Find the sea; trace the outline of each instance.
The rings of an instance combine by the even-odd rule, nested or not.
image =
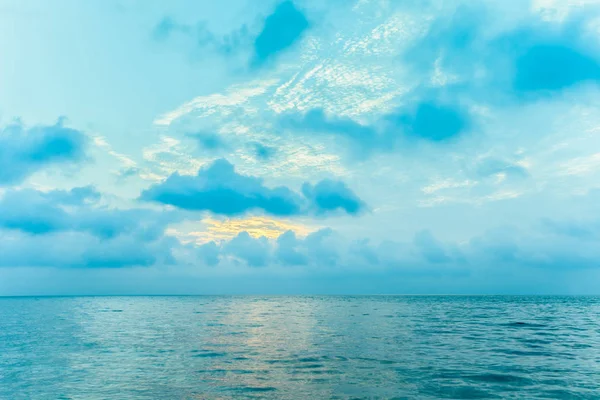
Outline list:
[[[42,297],[0,298],[0,399],[235,399],[254,398],[277,399],[600,399],[600,297],[548,296],[172,296],[135,297]]]

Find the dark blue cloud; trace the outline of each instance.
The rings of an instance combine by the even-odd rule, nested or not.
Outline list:
[[[245,24],[225,35],[216,34],[209,30],[205,20],[194,24],[182,23],[167,15],[157,23],[151,33],[151,37],[159,43],[178,35],[195,48],[199,47],[205,50],[213,51],[225,57],[243,56],[246,61],[250,55],[249,68],[255,68],[260,67],[274,60],[278,55],[294,46],[302,37],[305,31],[309,28],[310,24],[304,13],[296,7],[293,1],[288,0],[279,3],[270,15],[266,17],[258,33],[254,32]]]
[[[256,38],[254,44],[254,54],[253,65],[258,66],[270,60],[278,54],[294,45],[301,37],[305,30],[309,27],[309,23],[306,17],[301,11],[297,9],[292,1],[284,1],[277,6],[273,13],[266,18],[262,30]]]
[[[348,214],[354,215],[364,210],[365,206],[363,202],[341,181],[335,181],[326,179],[321,181],[314,186],[306,182],[302,188],[303,195],[314,205],[317,214],[339,211],[343,211]]]
[[[386,147],[385,144],[394,144],[388,143],[390,138],[384,133],[379,131],[376,125],[364,125],[349,118],[328,115],[321,109],[312,109],[302,114],[288,114],[283,116],[280,121],[282,127],[298,131],[326,133],[339,136],[348,139],[351,143],[356,144],[362,149],[373,149]]]
[[[514,88],[517,92],[553,92],[568,88],[580,83],[600,81],[600,66],[598,59],[582,52],[575,48],[568,45],[553,43],[536,44],[527,49],[524,53],[516,59],[515,67]]]
[[[212,152],[227,149],[228,147],[224,140],[220,135],[213,133],[196,133],[187,135],[189,137],[194,139],[203,150],[212,151]]]
[[[396,150],[413,141],[443,142],[459,137],[472,128],[473,122],[467,111],[457,104],[449,104],[433,101],[421,101],[413,108],[401,108],[392,113],[383,116],[369,124],[363,124],[346,117],[327,116],[322,109],[314,109],[302,114],[286,114],[279,120],[282,128],[300,132],[321,133],[342,137],[348,142],[354,154],[363,157],[375,152],[387,152]]]
[[[201,169],[196,176],[182,176],[176,173],[172,175],[164,182],[154,186],[142,193],[141,199],[172,205],[183,209],[201,211],[210,211],[216,214],[231,215],[239,215],[252,210],[262,210],[269,214],[280,216],[296,215],[301,212],[303,199],[296,193],[285,187],[277,187],[272,189],[264,186],[262,180],[258,178],[236,174],[233,165],[221,158],[205,169]]]
[[[289,130],[303,134],[312,135],[316,133],[336,136],[341,138],[349,148],[351,154],[359,158],[364,158],[378,151],[391,151],[396,148],[399,135],[395,132],[391,135],[383,133],[376,125],[364,125],[349,118],[345,117],[328,116],[322,109],[312,109],[303,114],[297,113],[289,113],[283,116],[279,122],[282,129]]]
[[[253,143],[252,145],[255,155],[257,159],[265,161],[271,159],[276,153],[276,148],[274,147],[264,145],[260,143]]]
[[[469,128],[469,118],[466,112],[455,106],[441,104],[434,102],[421,102],[412,112],[389,116],[387,118],[395,121],[406,130],[406,134],[418,138],[436,142],[448,140],[458,136]]]
[[[26,190],[19,193],[11,193],[5,194],[0,203],[0,226],[5,229],[18,230],[33,234],[45,234],[51,232],[62,230],[66,230],[70,228],[69,216],[67,212],[51,203],[43,201],[38,201],[28,196]],[[25,194],[22,198],[21,194]]]
[[[44,234],[57,231],[65,231],[74,228],[74,222],[70,213],[63,206],[81,206],[87,200],[97,201],[99,195],[92,187],[86,187],[65,191],[57,190],[49,192],[42,192],[32,189],[12,190],[5,192],[0,201],[0,229],[18,230],[32,234]]]
[[[62,120],[51,126],[37,126],[26,130],[21,124],[12,125],[0,130],[0,185],[18,184],[32,174],[50,165],[55,164],[80,161],[85,158],[85,149],[88,141],[86,136],[80,131],[63,126]]]
[[[132,266],[148,266],[159,262],[165,264],[175,262],[171,251],[180,245],[176,239],[165,235],[165,230],[170,223],[178,222],[181,215],[173,212],[160,212],[142,209],[131,209],[121,210],[104,207],[99,202],[100,194],[91,187],[82,187],[66,191],[58,190],[43,192],[30,189],[10,190],[4,193],[0,201],[0,266],[41,266],[95,268],[116,268]]]
[[[422,81],[424,86],[428,86],[434,74],[441,70],[457,79],[456,83],[448,85],[477,101],[493,102],[507,99],[534,100],[541,95],[551,95],[580,84],[600,81],[600,56],[597,38],[583,35],[584,27],[593,13],[586,15],[575,13],[568,21],[552,22],[536,18],[522,19],[516,27],[513,20],[503,29],[497,29],[501,22],[494,13],[498,11],[479,6],[459,7],[454,13],[446,13],[431,24],[429,31],[404,54],[404,61],[413,68],[415,75]],[[496,26],[494,30],[489,29],[489,25]]]
[[[48,192],[43,192],[31,189],[13,190],[7,191],[0,199],[0,229],[20,231],[32,235],[43,235],[60,232],[83,232],[88,233],[100,239],[111,239],[121,235],[131,235],[143,241],[151,241],[161,237],[168,224],[179,220],[181,216],[171,212],[157,212],[152,210],[138,209],[111,209],[97,205],[101,195],[91,187],[73,188],[68,191],[56,190]]]
[[[186,210],[205,211],[228,216],[239,215],[254,211],[258,211],[277,216],[303,215],[311,212],[322,214],[332,211],[342,210],[355,215],[362,207],[362,203],[353,192],[340,182],[322,181],[313,187],[309,185],[302,195],[286,187],[271,188],[264,186],[263,181],[258,178],[239,174],[235,171],[234,166],[224,159],[220,159],[198,172],[197,176],[182,176],[176,173],[167,178],[164,182],[153,186],[142,193],[141,199],[170,205]]]

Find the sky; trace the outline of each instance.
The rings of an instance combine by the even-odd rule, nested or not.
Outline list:
[[[227,294],[600,294],[600,0],[413,1],[409,0],[264,0],[180,1],[121,0],[0,0],[0,295]]]

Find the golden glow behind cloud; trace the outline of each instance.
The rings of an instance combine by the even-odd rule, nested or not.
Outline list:
[[[305,236],[319,227],[308,226],[286,220],[267,217],[249,217],[247,218],[230,218],[222,220],[207,218],[201,222],[207,227],[204,231],[193,231],[186,233],[172,231],[169,233],[179,237],[181,241],[190,242],[205,243],[211,241],[215,241],[228,240],[234,237],[242,231],[248,232],[251,236],[257,238],[263,236],[273,240],[288,230],[294,231],[299,236]]]

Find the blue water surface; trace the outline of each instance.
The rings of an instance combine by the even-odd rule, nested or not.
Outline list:
[[[198,297],[114,297],[0,298],[0,399],[218,399],[241,398],[310,399],[340,398],[452,399],[481,398],[514,399],[600,399],[600,297],[435,296],[202,296]]]

